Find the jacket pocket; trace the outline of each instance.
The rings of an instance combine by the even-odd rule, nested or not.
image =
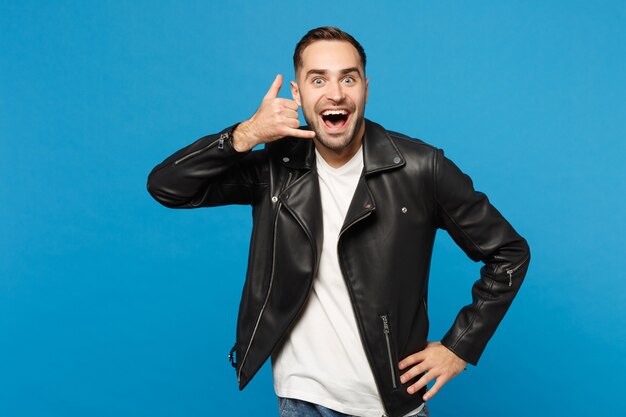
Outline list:
[[[397,375],[395,362],[393,358],[394,357],[391,342],[391,333],[388,315],[385,314],[380,316],[382,324],[382,329],[385,341],[386,350],[389,368],[389,374],[391,381],[393,389],[396,389],[398,385],[397,380]]]

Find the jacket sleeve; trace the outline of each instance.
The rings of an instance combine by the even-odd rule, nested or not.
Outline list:
[[[437,205],[437,217],[440,227],[446,230],[454,240],[472,260],[485,263],[480,270],[480,277],[472,286],[472,303],[461,309],[452,326],[440,342],[467,362],[476,365],[486,345],[506,313],[521,285],[527,270],[530,258],[529,248],[525,239],[520,236],[500,213],[490,203],[485,194],[474,190],[471,179],[466,175],[452,162],[444,156],[443,151],[438,150],[435,159],[435,185]]]
[[[232,204],[252,204],[255,198],[255,192],[264,180],[263,170],[265,157],[265,150],[239,152],[233,148],[231,133],[237,125],[234,125],[216,134],[205,136],[188,146],[176,152],[154,168],[149,175],[147,185],[148,192],[160,203],[169,208],[191,208]]]

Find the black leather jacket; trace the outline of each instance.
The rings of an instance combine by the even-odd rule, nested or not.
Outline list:
[[[472,288],[473,303],[462,308],[450,329],[440,342],[468,363],[476,364],[487,343],[509,307],[523,280],[530,258],[527,243],[490,203],[485,195],[474,190],[471,179],[460,171],[440,150],[421,141],[388,131],[378,124],[365,120],[364,167],[339,237],[338,250],[341,269],[346,281],[364,349],[387,414],[392,417],[400,416],[420,406],[425,390],[409,396],[405,389],[418,378],[401,385],[397,366],[398,360],[425,348],[428,333],[427,286],[433,244],[437,228],[445,229],[472,260],[485,262]],[[147,188],[153,197],[167,207],[186,208],[232,204],[250,204],[253,209],[253,225],[247,274],[239,310],[235,350],[237,361],[235,365],[240,389],[244,388],[270,355],[278,349],[304,306],[317,271],[322,245],[322,215],[313,140],[286,138],[270,143],[261,150],[238,152],[232,147],[231,129],[204,137],[169,157],[151,171]]]

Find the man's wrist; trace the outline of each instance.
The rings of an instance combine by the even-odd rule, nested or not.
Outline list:
[[[252,149],[255,145],[251,137],[249,129],[248,121],[245,121],[236,126],[232,133],[232,140],[233,148],[238,152],[246,152]]]

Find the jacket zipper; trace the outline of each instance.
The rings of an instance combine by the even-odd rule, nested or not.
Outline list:
[[[370,368],[372,368],[372,362],[368,355],[370,354],[365,347],[367,345],[363,339],[361,328],[361,324],[356,313],[356,310],[354,306],[354,301],[353,297],[352,290],[349,284],[346,279],[346,285],[348,289],[351,301],[352,308],[355,313],[355,318],[357,318],[357,324],[359,327],[359,335],[361,342],[365,349],[366,356],[368,357],[368,363],[370,364]],[[369,210],[368,212],[360,216],[349,224],[340,232],[338,238],[339,242],[343,233],[344,233],[352,226],[356,223],[367,217],[372,213]],[[344,268],[341,262],[341,258],[339,255],[339,245],[337,246],[339,262],[342,274],[345,281],[345,273]],[[382,390],[376,377],[374,379],[378,392],[382,394]],[[382,417],[386,417],[388,413],[383,402],[383,408],[385,412]],[[373,374],[375,369],[372,369]]]
[[[508,286],[511,287],[512,285],[512,275],[519,269],[528,261],[529,257],[529,255],[527,255],[522,262],[515,267],[510,269],[507,269],[506,272],[507,273],[509,277],[509,281]]]
[[[276,234],[278,218],[278,214],[283,203],[279,201],[276,211],[276,215],[274,223],[272,250],[272,259],[270,279],[268,290],[254,327],[251,337],[238,370],[237,377],[238,383],[240,383],[241,373],[242,370],[255,336],[261,319],[270,297],[274,278],[274,271],[276,255]],[[292,176],[290,171],[287,180],[283,188],[278,194],[281,194],[288,186]]]
[[[228,135],[227,133],[222,133],[218,140],[212,142],[202,148],[188,154],[175,161],[174,166],[194,156],[211,148],[216,145],[218,145],[218,149],[223,150],[224,148],[224,142]]]
[[[387,315],[383,315],[379,317],[381,317],[383,324],[383,330],[385,337],[388,357],[389,361],[389,364],[391,375],[392,386],[395,390],[397,387],[395,376],[395,372],[393,364],[393,360],[391,348],[390,336],[390,332],[388,323],[388,319]]]

